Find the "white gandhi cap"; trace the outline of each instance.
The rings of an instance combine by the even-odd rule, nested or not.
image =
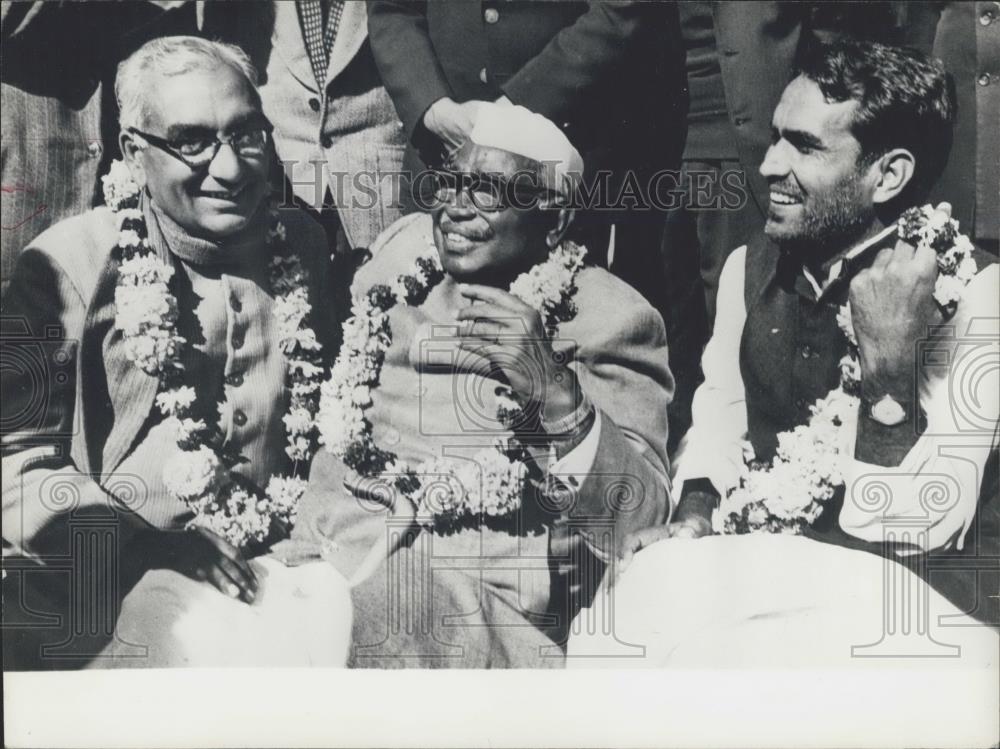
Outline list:
[[[538,175],[543,185],[565,197],[571,197],[582,178],[583,160],[580,154],[560,128],[545,117],[519,105],[488,102],[481,102],[468,140],[478,145],[500,149],[534,160],[542,165]]]

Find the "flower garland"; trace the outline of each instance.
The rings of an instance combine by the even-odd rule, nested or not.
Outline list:
[[[219,403],[216,414],[199,413],[195,388],[183,384],[182,348],[186,342],[176,329],[179,306],[168,285],[174,273],[173,266],[160,260],[148,242],[145,220],[139,206],[140,191],[123,162],[117,160],[102,179],[105,201],[118,222],[119,278],[115,292],[116,329],[121,331],[126,358],[146,374],[160,378],[155,404],[163,415],[172,420],[180,452],[168,459],[163,468],[164,485],[173,495],[185,503],[195,515],[189,524],[204,526],[241,548],[265,542],[277,526],[292,526],[306,483],[299,467],[310,460],[317,446],[315,415],[318,410],[322,367],[320,361],[321,345],[307,322],[311,309],[308,297],[308,277],[297,255],[288,252],[285,228],[272,209],[268,243],[275,250],[269,266],[269,282],[274,295],[273,314],[277,322],[279,347],[287,361],[286,384],[290,392],[288,412],[283,418],[287,436],[286,453],[293,462],[292,476],[272,476],[263,494],[250,482],[232,471],[240,457],[225,445],[224,421],[225,403]]]
[[[419,306],[445,275],[432,237],[427,239],[427,249],[415,260],[412,272],[399,276],[389,285],[375,285],[354,303],[351,316],[343,325],[343,344],[328,381],[323,384],[318,423],[322,445],[363,477],[391,476],[394,488],[413,502],[423,523],[429,527],[448,528],[460,522],[507,515],[519,509],[527,470],[527,453],[515,438],[496,440],[493,446],[479,451],[466,462],[437,457],[414,467],[399,459],[396,454],[376,445],[372,437],[373,425],[364,413],[373,405],[372,390],[379,385],[382,364],[393,339],[388,314],[398,303]],[[554,335],[560,323],[572,319],[577,312],[573,299],[576,275],[582,266],[586,248],[566,240],[550,252],[548,259],[515,279],[508,291],[540,312],[550,336]],[[522,409],[508,385],[498,384],[495,390],[497,419],[508,428],[516,424],[522,416]]]
[[[777,435],[778,445],[770,466],[750,462],[738,486],[723,499],[713,515],[713,528],[717,533],[738,534],[755,532],[800,533],[819,516],[825,503],[845,481],[839,466],[847,437],[856,427],[860,397],[861,367],[849,303],[839,309],[837,321],[848,342],[848,352],[840,361],[840,385],[810,407],[811,415],[808,423]],[[971,240],[958,232],[958,223],[928,206],[906,210],[896,224],[900,238],[920,248],[931,248],[936,252],[939,272],[933,296],[946,317],[953,315],[966,286],[977,272]]]

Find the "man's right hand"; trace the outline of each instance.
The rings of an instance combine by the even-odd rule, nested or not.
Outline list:
[[[701,516],[695,516],[683,519],[661,526],[650,527],[628,534],[618,551],[612,585],[615,584],[631,563],[633,558],[636,553],[661,540],[672,538],[697,538],[712,534],[711,524],[707,522]]]
[[[258,579],[238,549],[219,536],[204,528],[195,527],[184,531],[151,531],[138,537],[134,543],[135,556],[140,556],[145,569],[171,569],[193,579],[210,583],[225,595],[249,603],[253,603],[258,587]]]
[[[694,491],[686,494],[679,504],[672,521],[667,525],[645,528],[627,535],[619,548],[612,583],[614,585],[630,564],[635,554],[639,551],[658,541],[671,538],[684,538],[693,539],[713,534],[711,512],[717,498],[713,495],[702,491]]]
[[[700,516],[694,515],[683,519],[679,519],[667,525],[668,537],[675,538],[698,538],[709,535],[713,533],[711,522]]]
[[[479,102],[473,101],[459,103],[450,98],[445,97],[437,100],[428,108],[423,117],[423,124],[432,133],[438,137],[449,151],[457,150],[467,139],[473,127]]]

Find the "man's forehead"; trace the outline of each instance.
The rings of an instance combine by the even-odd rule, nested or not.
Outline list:
[[[465,143],[454,156],[452,160],[452,167],[458,171],[497,174],[511,176],[519,172],[528,171],[537,173],[541,165],[533,159],[498,148],[477,144],[470,141]]]
[[[259,102],[250,83],[243,75],[227,66],[221,66],[212,70],[197,69],[174,75],[154,75],[150,81],[151,89],[148,93],[147,108],[150,123],[165,128],[177,126],[202,126],[215,130],[262,114]]]
[[[841,102],[828,102],[817,83],[800,75],[792,81],[785,89],[774,114],[773,126],[780,131],[798,131],[812,134],[827,142],[833,142],[847,138],[854,140],[850,127],[860,102],[853,99]]]

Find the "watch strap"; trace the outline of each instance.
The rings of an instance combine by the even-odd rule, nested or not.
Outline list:
[[[594,406],[586,394],[581,389],[581,399],[577,408],[565,416],[555,420],[545,419],[544,408],[539,419],[543,429],[549,436],[565,436],[574,434],[584,425],[594,412]]]

